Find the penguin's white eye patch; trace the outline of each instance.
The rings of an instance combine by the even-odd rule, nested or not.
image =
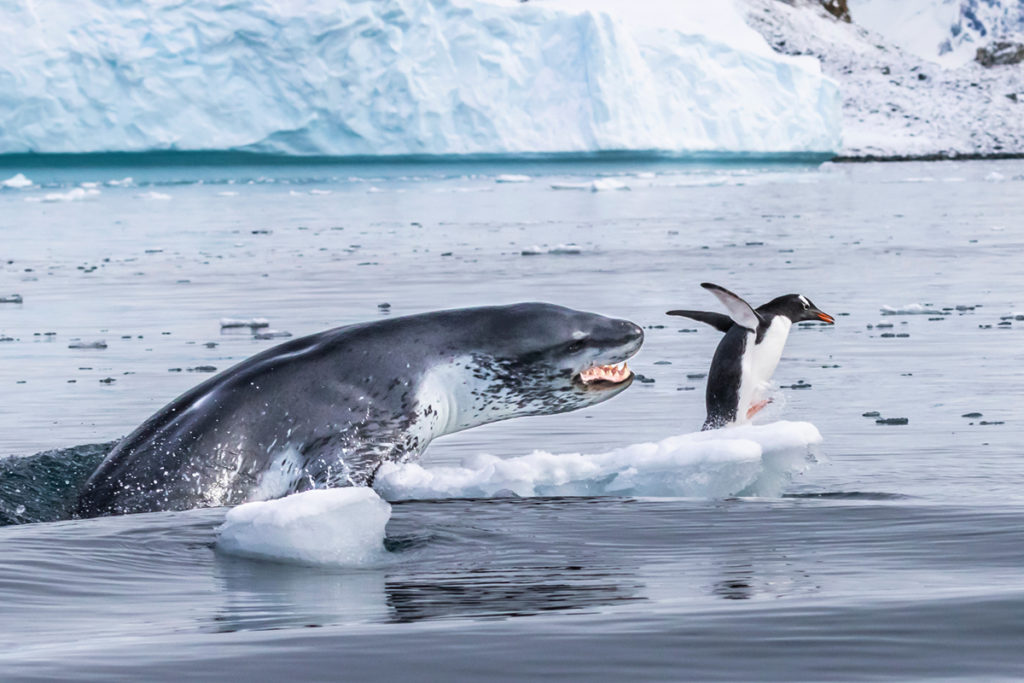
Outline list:
[[[579,340],[584,338],[587,336],[586,333],[580,330],[577,330],[572,333],[572,338],[575,340]]]
[[[810,307],[810,303],[808,299],[802,295],[800,295],[799,298],[801,300],[804,309],[808,309]]]

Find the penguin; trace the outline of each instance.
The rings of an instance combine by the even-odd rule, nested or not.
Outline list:
[[[834,324],[834,318],[816,307],[806,296],[795,294],[780,296],[755,309],[743,299],[723,287],[710,283],[701,283],[702,287],[714,294],[725,306],[730,315],[712,312],[681,310],[671,310],[666,314],[686,317],[705,323],[726,334],[715,351],[708,375],[706,394],[707,416],[701,431],[746,423],[771,401],[763,396],[770,386],[769,382],[779,362],[793,323],[811,320]]]

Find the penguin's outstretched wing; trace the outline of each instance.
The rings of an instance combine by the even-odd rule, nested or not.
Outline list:
[[[728,316],[723,314],[712,312],[684,310],[672,310],[667,312],[668,315],[680,316],[690,318],[700,322],[705,323],[724,333],[728,331],[734,324],[733,320]]]
[[[760,317],[753,308],[744,300],[735,294],[724,288],[714,284],[705,282],[700,285],[716,296],[725,306],[729,312],[731,319],[738,325],[751,330],[757,330],[761,321]]]

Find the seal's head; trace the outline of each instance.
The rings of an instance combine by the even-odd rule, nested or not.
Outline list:
[[[625,362],[638,351],[643,341],[643,329],[631,322],[543,303],[525,303],[472,310],[476,313],[467,328],[472,341],[445,372],[445,385],[454,388],[447,432],[514,417],[566,412],[607,400],[629,387],[634,377]]]

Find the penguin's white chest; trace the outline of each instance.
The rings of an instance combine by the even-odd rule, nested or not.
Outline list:
[[[749,333],[742,363],[737,423],[747,422],[747,413],[753,404],[761,400],[770,389],[770,381],[780,361],[792,324],[790,320],[783,316],[776,316],[772,320],[760,343],[756,343],[756,335],[753,331]]]

